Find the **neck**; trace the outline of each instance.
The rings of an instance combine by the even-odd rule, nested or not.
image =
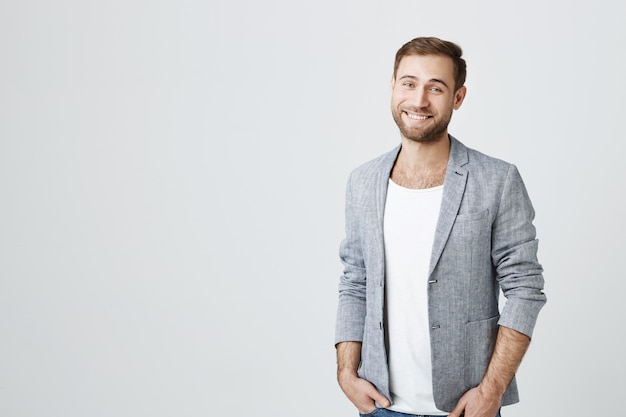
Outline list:
[[[431,142],[420,142],[412,141],[402,137],[402,146],[396,164],[401,166],[408,171],[418,172],[424,170],[429,170],[436,169],[442,166],[446,166],[448,161],[450,150],[450,141],[446,133],[442,138]]]
[[[391,172],[391,179],[397,184],[407,188],[421,189],[435,187],[443,184],[445,180],[446,171],[450,150],[450,142],[446,134],[445,139],[441,139],[433,142],[418,142],[412,141],[402,138],[402,147]]]

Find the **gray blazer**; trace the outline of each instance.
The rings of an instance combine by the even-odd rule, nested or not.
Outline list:
[[[531,336],[539,311],[545,303],[543,271],[537,260],[537,240],[533,223],[534,211],[522,180],[515,166],[468,148],[451,136],[451,147],[441,206],[431,258],[428,282],[429,311],[434,400],[438,408],[447,412],[451,411],[465,392],[479,384],[487,368],[496,339],[498,324]],[[389,176],[400,147],[359,167],[350,175],[346,195],[346,236],[340,247],[340,257],[345,267],[340,280],[335,342],[350,341],[363,342],[358,375],[373,383],[382,394],[390,398],[385,342],[384,295],[385,276],[383,232],[383,215]],[[515,379],[503,397],[502,406],[519,401]],[[500,312],[498,304],[500,287],[507,301]]]

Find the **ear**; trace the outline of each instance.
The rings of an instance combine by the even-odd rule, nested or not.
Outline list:
[[[467,90],[465,86],[460,87],[455,93],[454,100],[454,110],[458,110],[461,106],[463,102],[466,95]]]
[[[392,74],[391,78],[390,87],[390,92],[393,93],[393,90],[395,86],[395,74]]]

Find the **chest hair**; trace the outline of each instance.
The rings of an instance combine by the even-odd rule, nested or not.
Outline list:
[[[391,180],[396,184],[403,187],[413,189],[422,189],[431,188],[443,185],[444,183],[446,172],[446,165],[440,167],[436,167],[432,169],[423,169],[416,171],[409,171],[399,166],[394,166],[391,173]]]

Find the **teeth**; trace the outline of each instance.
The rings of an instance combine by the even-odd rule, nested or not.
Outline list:
[[[425,120],[429,118],[429,116],[421,116],[409,113],[405,113],[412,119],[419,120]]]

